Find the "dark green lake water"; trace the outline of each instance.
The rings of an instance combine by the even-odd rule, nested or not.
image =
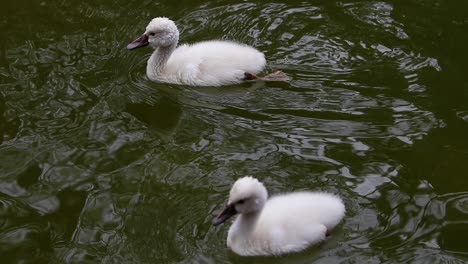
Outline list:
[[[51,1],[4,0],[0,5],[0,263],[466,263],[468,257],[468,2],[460,0],[350,1],[153,1],[149,0]],[[225,202],[232,182],[243,175],[252,175],[264,181],[271,194],[299,190],[321,190],[339,194],[346,203],[348,214],[326,243],[302,253],[278,258],[244,258],[236,256],[226,248],[225,239],[229,223],[215,229],[210,222]],[[289,83],[248,83],[225,87],[199,88],[153,83],[145,75],[145,66],[151,50],[126,51],[126,45],[142,33],[149,20],[157,16],[167,16],[175,20],[181,32],[181,43],[219,38],[237,40],[254,46],[265,53],[271,70],[281,69],[293,79]]]

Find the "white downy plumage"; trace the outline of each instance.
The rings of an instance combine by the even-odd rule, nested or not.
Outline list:
[[[243,81],[245,77],[244,73],[256,74],[263,70],[266,64],[264,54],[252,47],[246,45],[228,41],[220,41],[216,40],[199,42],[194,44],[185,44],[177,47],[179,36],[179,32],[174,22],[167,18],[163,17],[159,17],[153,19],[148,25],[143,35],[127,46],[130,50],[149,45],[155,49],[147,63],[147,75],[152,81],[198,86],[216,86],[239,83]]]
[[[345,207],[341,199],[335,195],[321,192],[297,192],[276,196],[269,199],[266,188],[257,179],[250,177],[245,177],[236,181],[231,190],[227,207],[217,217],[214,221],[215,226],[220,224],[235,214],[239,214],[228,231],[227,246],[236,253],[244,256],[267,255],[277,255],[301,251],[312,245],[323,241],[329,233],[342,219],[345,213]]]

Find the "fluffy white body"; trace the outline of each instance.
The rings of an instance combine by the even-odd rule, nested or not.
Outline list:
[[[342,219],[345,213],[345,207],[341,199],[335,195],[321,192],[298,192],[275,196],[267,201],[267,192],[264,186],[256,179],[249,177],[244,177],[235,182],[231,191],[228,205],[225,210],[234,210],[238,215],[229,230],[227,240],[227,246],[237,254],[246,256],[267,255],[277,255],[301,251],[314,244],[324,241],[327,235]],[[215,224],[219,224],[227,219],[222,212],[216,220]]]
[[[177,47],[179,36],[179,32],[174,22],[164,17],[159,17],[153,19],[148,25],[144,34],[138,39],[128,45],[128,49],[133,49],[144,46],[150,45],[155,49],[147,63],[147,76],[153,81],[196,86],[216,86],[239,83],[243,81],[246,73],[256,74],[262,71],[266,64],[264,54],[252,47],[246,45],[228,41],[206,41],[193,44],[185,44]]]
[[[241,44],[225,41],[206,41],[190,45],[186,44],[180,46],[172,53],[163,69],[157,70],[158,60],[161,56],[161,49],[156,49],[148,61],[147,68],[147,75],[151,80],[161,82],[199,86],[216,86],[239,83],[243,81],[245,72],[253,73],[255,74],[262,71],[266,63],[263,53],[251,47]]]

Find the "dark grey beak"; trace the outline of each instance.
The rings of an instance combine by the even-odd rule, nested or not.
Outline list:
[[[147,46],[149,45],[148,36],[145,34],[144,34],[129,44],[127,45],[127,49],[130,50],[131,50],[142,47]]]
[[[237,214],[237,212],[234,205],[232,203],[231,205],[227,205],[223,211],[213,220],[213,225],[216,226],[224,222],[228,219],[236,214]]]

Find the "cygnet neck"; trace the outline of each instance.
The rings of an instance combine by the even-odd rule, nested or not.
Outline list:
[[[265,202],[260,201],[258,205],[258,206],[257,210],[246,213],[244,213],[240,214],[240,218],[244,221],[254,222],[256,221],[258,217],[261,213],[264,208],[265,204]]]
[[[175,50],[177,43],[165,47],[161,46],[157,47],[151,56],[149,60],[149,62],[153,71],[156,75],[156,76],[162,73],[166,64],[174,50]]]
[[[254,227],[260,215],[262,209],[261,209],[258,211],[248,213],[240,214],[238,218],[241,225],[242,226],[245,228],[249,228],[249,229]]]

